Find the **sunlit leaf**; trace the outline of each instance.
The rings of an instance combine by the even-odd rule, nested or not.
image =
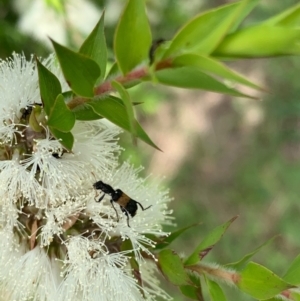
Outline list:
[[[264,57],[293,54],[300,54],[300,28],[295,28],[275,26],[259,25],[241,30],[227,36],[215,50],[212,55],[222,57],[241,58]]]
[[[240,18],[238,18],[244,11],[249,12],[249,5],[253,6],[258,0],[245,0],[243,1],[237,2],[219,7],[200,14],[183,26],[175,36],[169,48],[163,57],[166,58],[177,53],[184,53],[189,52],[197,53],[202,55],[211,53],[220,42],[233,25],[234,27]]]
[[[107,60],[107,55],[106,42],[104,32],[104,12],[93,30],[84,42],[80,48],[79,52],[85,55],[93,60],[97,63],[99,67],[101,72],[100,77],[97,81],[98,82],[104,78]]]
[[[75,93],[81,96],[89,98],[94,96],[94,86],[97,80],[100,75],[100,69],[97,63],[91,59],[79,53],[77,53],[57,43],[52,40],[53,45],[58,59],[65,78],[68,84]]]
[[[296,285],[300,285],[300,255],[298,255],[294,260],[291,265],[288,269],[283,278],[286,281],[292,284]]]
[[[199,89],[216,92],[224,94],[228,94],[234,96],[253,98],[253,97],[244,94],[232,88],[227,86],[209,75],[203,72],[200,68],[192,66],[186,66],[184,67],[172,68],[162,70],[155,72],[155,76],[159,83],[167,85],[172,86],[191,89]]]
[[[250,262],[246,267],[241,273],[239,282],[237,284],[240,289],[244,292],[247,293],[253,297],[262,300],[266,299],[271,298],[285,290],[293,287],[278,276],[274,273],[263,266],[253,262]]]
[[[174,252],[171,250],[167,249],[162,251],[158,254],[158,261],[160,268],[165,276],[172,284],[177,285],[188,285],[189,283],[189,279],[187,273],[184,268],[183,264],[179,256]]]
[[[214,246],[222,237],[225,232],[231,224],[237,217],[234,217],[225,223],[217,227],[213,230],[207,235],[206,236],[196,248],[192,254],[186,259],[184,263],[186,266],[189,265],[193,265],[198,263],[202,258],[201,252],[209,252]]]
[[[241,10],[231,26],[231,28],[229,32],[227,33],[232,33],[237,30],[240,25],[242,22],[247,16],[255,7],[261,0],[253,0],[251,1],[247,1],[243,7],[243,9]]]
[[[146,13],[144,0],[128,0],[120,19],[115,33],[114,42],[114,51],[120,68],[125,75],[127,73],[139,64],[148,59],[148,53],[151,43],[151,32]]]
[[[239,271],[240,270],[247,264],[252,257],[264,247],[270,243],[274,240],[276,236],[275,236],[264,243],[251,252],[246,255],[240,260],[236,262],[228,264],[226,264],[226,267],[230,267],[234,269]]]
[[[263,88],[259,87],[257,84],[253,83],[238,73],[230,69],[226,66],[220,62],[210,57],[194,54],[184,54],[174,58],[172,65],[177,66],[193,66],[198,67],[204,72],[213,75],[221,76],[225,79],[231,80],[258,90],[263,90]]]
[[[117,90],[123,103],[125,107],[129,123],[130,130],[129,131],[133,134],[131,135],[136,136],[135,121],[133,105],[131,101],[130,96],[126,89],[119,83],[115,81],[112,82],[112,87]]]
[[[270,18],[261,24],[268,25],[287,26],[291,27],[295,27],[300,25],[300,4],[297,4],[273,17]]]
[[[186,231],[194,227],[200,225],[198,224],[195,224],[176,230],[173,232],[171,232],[171,234],[165,238],[164,239],[161,243],[158,243],[155,247],[155,249],[161,249],[166,247],[170,245],[174,240],[180,236]]]

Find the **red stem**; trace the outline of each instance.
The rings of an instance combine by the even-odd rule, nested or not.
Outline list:
[[[125,84],[129,84],[127,83],[133,82],[149,75],[148,68],[146,67],[141,67],[143,68],[136,69],[130,72],[124,76],[119,76],[111,80],[106,81],[104,82],[94,89],[94,94],[95,96],[99,96],[113,91],[112,83],[111,85],[112,80],[116,81],[124,85]],[[75,97],[75,98],[71,100],[68,104],[68,106],[71,110],[78,106],[83,104],[90,100],[82,97]],[[155,67],[155,71],[161,70],[164,69],[172,67],[172,63],[171,59],[169,59],[164,61],[158,62],[156,66]]]

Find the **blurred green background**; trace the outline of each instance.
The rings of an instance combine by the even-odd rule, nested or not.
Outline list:
[[[172,207],[179,228],[195,222],[202,222],[201,226],[189,231],[172,245],[177,252],[188,254],[207,232],[235,215],[240,215],[222,239],[205,259],[222,264],[236,261],[274,235],[281,234],[273,242],[256,255],[255,260],[282,276],[295,256],[300,252],[300,210],[299,206],[300,184],[300,93],[299,77],[300,59],[295,56],[255,60],[242,60],[229,65],[268,89],[269,93],[257,94],[261,101],[236,98],[198,91],[190,91],[146,84],[131,90],[133,100],[145,103],[137,108],[138,118],[152,139],[164,152],[157,152],[141,142],[133,147],[129,135],[123,135],[122,142],[125,148],[122,159],[126,159],[130,156],[133,164],[145,166],[144,175],[151,174],[165,176],[164,182],[174,199]],[[1,0],[0,5],[0,58],[4,59],[14,51],[23,52],[28,58],[32,54],[45,56],[52,51],[47,36],[61,43],[76,48],[93,27],[105,7],[107,43],[112,50],[113,33],[121,9],[126,1],[50,0],[33,0],[11,1]],[[148,0],[147,5],[154,38],[170,39],[179,27],[192,16],[208,8],[231,2],[216,0]],[[253,13],[245,20],[245,24],[252,24],[299,2],[295,0],[277,1],[263,0]],[[231,288],[228,292],[229,300],[253,300]],[[175,289],[165,284],[170,295],[177,300],[184,300]]]

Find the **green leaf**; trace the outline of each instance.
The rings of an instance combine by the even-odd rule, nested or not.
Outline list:
[[[176,67],[187,66],[193,66],[198,67],[204,72],[209,74],[214,75],[220,76],[226,79],[231,80],[258,90],[262,90],[264,89],[253,83],[238,73],[230,69],[226,66],[220,62],[210,57],[203,56],[195,54],[185,54],[175,58],[172,65]]]
[[[57,77],[37,60],[36,58],[39,81],[39,85],[41,96],[41,97],[46,114],[49,115],[54,104],[57,96],[61,93],[62,89],[61,90],[61,85]]]
[[[104,31],[104,11],[99,21],[93,30],[84,42],[80,48],[79,53],[85,55],[96,62],[98,65],[100,69],[101,73],[100,78],[98,78],[97,82],[99,82],[104,78],[105,74],[107,58],[107,53],[105,36]]]
[[[219,284],[211,280],[210,280],[206,277],[205,277],[209,292],[210,296],[210,300],[213,301],[225,301],[227,300],[223,292],[223,291],[219,285]]]
[[[51,132],[55,138],[59,140],[62,145],[68,150],[71,151],[74,143],[74,138],[71,132],[66,132],[68,133],[62,132],[60,131],[55,128],[51,127],[49,127]]]
[[[203,300],[199,298],[199,288],[195,287],[191,285],[182,285],[184,286],[180,286],[180,290],[184,296],[185,296],[191,299],[196,300]]]
[[[47,125],[53,127],[62,132],[70,132],[73,127],[75,123],[75,116],[73,112],[69,109],[65,103],[63,94],[59,94],[56,99],[53,107],[49,115]]]
[[[114,99],[113,97],[107,96],[107,98],[89,102],[88,101],[87,105],[92,107],[96,113],[106,118],[118,126],[126,130],[126,131],[130,131],[130,124],[127,115],[126,109],[124,105]],[[146,143],[159,150],[160,150],[152,141],[136,120],[135,121],[135,128],[137,137]]]
[[[144,0],[129,0],[122,14],[115,33],[114,42],[114,50],[117,61],[124,75],[148,58],[148,53],[151,43],[151,33],[145,10],[145,4]]]
[[[156,249],[160,249],[164,248],[168,246],[177,238],[186,231],[194,227],[200,225],[198,224],[193,224],[188,226],[177,230],[173,232],[168,236],[161,242],[156,245],[155,248]]]
[[[231,33],[237,30],[237,29],[240,25],[242,22],[247,16],[255,7],[260,1],[261,0],[253,0],[251,1],[247,1],[245,4],[245,5],[238,15],[233,23],[229,32],[227,33]]]
[[[251,252],[246,255],[240,260],[236,262],[224,265],[227,267],[230,267],[238,271],[242,269],[249,261],[254,255],[264,247],[270,243],[274,240],[276,236],[274,236],[274,237],[270,239],[261,245]]]
[[[76,120],[88,121],[102,119],[103,117],[96,113],[92,107],[86,104],[84,104],[74,108],[72,111],[75,115]]]
[[[107,74],[106,76],[106,80],[111,78],[112,77],[116,77],[116,75],[120,74],[120,70],[117,62],[114,62],[110,68],[110,69]]]
[[[272,26],[270,25],[273,25],[295,27],[299,26],[300,24],[300,4],[296,4],[290,8],[271,18],[270,18],[261,24]]]
[[[296,285],[300,285],[300,255],[298,255],[292,263],[291,265],[285,274],[283,278],[286,281],[292,284]]]
[[[132,104],[129,93],[127,91],[119,82],[113,81],[112,83],[112,87],[117,90],[122,100],[126,110],[127,116],[129,123],[129,132],[134,136],[132,137],[136,136],[135,121],[133,105]]]
[[[300,28],[292,28],[276,26],[258,25],[241,30],[227,36],[216,49],[213,54],[213,56],[223,57],[240,58],[265,57],[283,55],[291,55],[300,53],[300,47],[299,43],[300,39]]]
[[[184,88],[193,89],[199,89],[221,93],[235,96],[253,98],[253,97],[244,94],[234,89],[229,87],[200,70],[202,69],[192,66],[183,67],[161,70],[154,73],[158,81],[162,84]]]
[[[294,301],[300,301],[300,293],[295,291],[290,291],[290,299]]]
[[[189,265],[193,265],[198,263],[214,246],[222,237],[226,230],[237,217],[238,216],[236,216],[231,219],[225,223],[217,227],[208,234],[201,242],[196,248],[194,252],[186,259],[184,263],[186,266]]]
[[[94,86],[97,80],[100,75],[100,69],[97,63],[91,59],[79,53],[77,53],[51,40],[55,50],[58,59],[65,78],[68,84],[75,93],[83,97],[94,97]]]
[[[174,252],[171,250],[167,249],[162,251],[158,254],[158,261],[160,268],[167,279],[173,284],[178,286],[181,285],[188,285],[189,279],[187,273],[184,268],[183,264],[179,256]]]
[[[197,16],[180,29],[178,33],[175,36],[168,50],[163,57],[166,58],[176,53],[180,53],[192,52],[202,54],[207,54],[211,53],[222,40],[223,38],[235,23],[238,19],[239,15],[245,10],[247,11],[250,3],[252,6],[252,2],[256,2],[257,0],[246,0],[222,6],[212,10],[203,13]]]
[[[35,105],[34,107],[33,105],[32,111],[29,118],[29,124],[32,129],[36,132],[42,132],[44,129],[45,128],[41,125],[39,120],[42,115],[42,119],[44,119],[45,118],[44,111],[43,111],[41,106],[37,105]]]
[[[244,292],[247,293],[253,297],[262,300],[266,299],[271,298],[285,290],[293,287],[271,271],[264,267],[254,262],[250,262],[242,272],[240,276],[240,280],[237,284],[240,289]]]
[[[182,293],[184,295],[192,299],[197,300],[204,301],[203,295],[202,294],[202,290],[200,278],[199,276],[193,273],[189,273],[188,275],[190,282],[191,280],[191,285],[186,285],[180,286],[180,290]]]

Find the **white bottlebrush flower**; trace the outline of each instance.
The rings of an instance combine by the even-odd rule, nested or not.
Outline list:
[[[40,247],[36,247],[19,258],[10,268],[4,280],[0,284],[0,290],[8,300],[39,300],[37,301],[55,300],[55,295],[58,282],[57,273],[57,268],[47,255]]]
[[[156,301],[158,296],[159,297],[164,300],[168,300],[169,301],[174,299],[168,295],[160,286],[160,282],[158,278],[157,277],[157,268],[154,262],[149,260],[145,262],[147,263],[140,266],[140,272],[142,277],[144,290],[147,291],[148,295],[147,300],[151,300]]]
[[[109,254],[101,242],[90,240],[86,238],[74,237],[67,243],[68,257],[65,261],[66,268],[64,271],[64,279],[59,287],[57,301],[72,301],[76,300],[85,301],[95,301],[99,300],[108,301],[134,301],[142,300],[143,298],[135,279],[131,277],[130,273],[126,268],[129,259],[121,252]]]
[[[11,143],[16,133],[21,133],[24,129],[20,123],[20,118],[22,114],[21,110],[35,103],[40,99],[39,95],[38,80],[37,73],[34,68],[35,65],[32,57],[28,62],[23,55],[13,53],[12,58],[5,60],[0,60],[0,139],[1,143]]]
[[[166,191],[159,190],[159,181],[142,180],[138,175],[142,168],[135,169],[127,162],[117,169],[117,158],[121,149],[117,142],[120,129],[104,120],[88,121],[76,121],[72,131],[74,142],[72,151],[65,149],[60,142],[52,134],[45,117],[37,130],[31,118],[43,118],[44,114],[39,92],[37,71],[33,61],[26,62],[23,56],[14,55],[12,61],[1,61],[0,66],[0,89],[0,159],[0,299],[9,301],[20,300],[48,301],[67,300],[114,300],[130,301],[154,300],[155,296],[168,296],[159,290],[155,293],[157,282],[150,280],[151,271],[145,272],[145,288],[142,279],[138,279],[130,264],[130,256],[135,256],[137,263],[147,264],[143,257],[146,253],[155,263],[154,256],[150,250],[155,244],[146,235],[163,236],[168,234],[162,230],[163,225],[172,223],[168,206],[170,199]],[[120,189],[131,198],[124,198],[144,207],[130,212],[134,217],[125,215],[117,200],[111,204],[111,196],[106,195],[102,202],[96,202],[102,193],[93,189],[93,184],[99,180],[112,186],[113,191]],[[55,58],[52,56],[46,60],[40,60],[60,79],[63,91],[69,89],[62,77]],[[131,245],[126,252],[121,249],[130,240]],[[42,115],[35,115],[41,109]],[[35,106],[40,106],[35,110],[31,110]]]
[[[19,245],[16,238],[12,227],[6,226],[7,227],[3,227],[0,231],[0,268],[1,266],[0,273],[0,283],[4,280],[5,280],[13,266],[24,254],[26,252],[24,247],[26,246],[22,245]],[[3,226],[2,222],[0,226]]]

